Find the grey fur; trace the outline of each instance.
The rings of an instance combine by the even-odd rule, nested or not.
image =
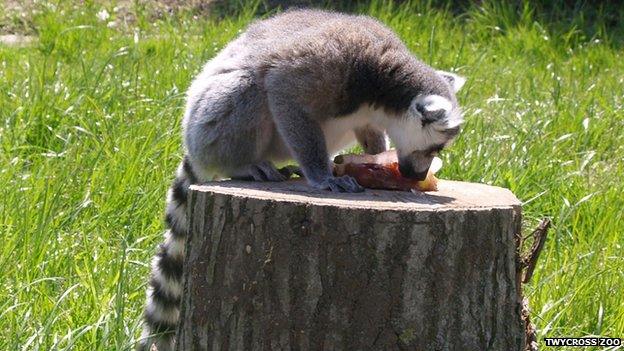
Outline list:
[[[458,134],[462,120],[454,92],[464,83],[461,77],[433,69],[414,57],[394,33],[374,18],[312,10],[299,10],[284,13],[255,23],[208,62],[189,88],[183,127],[184,142],[187,153],[170,191],[167,208],[168,233],[153,263],[141,350],[148,350],[152,343],[159,345],[159,351],[168,351],[174,346],[173,335],[179,312],[179,299],[182,289],[182,263],[187,227],[185,215],[188,185],[223,177],[230,177],[263,181],[281,181],[297,169],[276,169],[273,163],[292,158],[296,160],[310,185],[322,189],[343,192],[364,191],[353,178],[331,176],[330,156],[356,140],[370,153],[382,152],[387,148],[386,133],[398,148],[401,170],[406,175],[419,178],[428,168],[434,153],[445,146]]]
[[[189,90],[187,109],[184,121],[186,146],[190,157],[204,180],[220,177],[250,177],[257,180],[281,180],[280,177],[258,175],[256,171],[260,165],[293,158],[297,160],[311,185],[326,188],[326,182],[343,182],[332,178],[329,165],[329,154],[339,151],[327,138],[328,122],[350,116],[364,106],[376,111],[376,120],[412,118],[419,113],[410,111],[410,105],[417,96],[431,94],[442,96],[450,101],[456,114],[457,104],[448,79],[414,57],[392,31],[372,18],[313,10],[288,11],[269,19],[256,22],[206,65]],[[389,121],[381,121],[382,126],[355,126],[345,132],[353,135],[371,153],[385,150],[384,124]],[[436,114],[437,130],[444,142],[457,134],[443,134],[446,111]],[[345,191],[358,191],[362,188],[346,185]],[[416,150],[399,150],[408,153]],[[271,174],[277,174],[272,166]]]
[[[388,146],[385,134],[383,131],[370,125],[367,125],[363,127],[358,127],[354,129],[355,136],[358,142],[362,147],[365,153],[373,155],[386,151]]]

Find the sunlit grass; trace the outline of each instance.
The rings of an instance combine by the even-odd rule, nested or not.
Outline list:
[[[39,42],[24,48],[0,47],[0,235],[0,349],[116,350],[129,349],[138,332],[149,259],[161,238],[164,195],[180,156],[180,123],[186,86],[204,61],[216,53],[251,20],[251,10],[237,18],[218,20],[196,18],[190,13],[154,20],[136,9],[136,22],[111,26],[115,11],[105,22],[96,17],[101,8],[91,3],[78,8],[63,4],[42,9],[33,19]],[[513,9],[500,3],[488,2],[458,14],[445,7],[417,4],[391,7],[378,3],[362,9],[392,26],[419,57],[438,68],[456,71],[470,79],[460,95],[467,120],[464,132],[446,154],[442,178],[482,182],[508,187],[524,202],[525,228],[532,228],[540,217],[551,216],[555,224],[533,281],[526,289],[540,336],[624,336],[623,184],[624,172],[624,65],[622,45],[608,35],[609,30],[584,31],[582,18],[572,18],[569,23],[550,23],[529,8]]]

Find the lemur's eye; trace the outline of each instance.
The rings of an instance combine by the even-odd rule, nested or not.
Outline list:
[[[416,104],[416,110],[420,113],[422,114],[420,115],[424,115],[426,110],[425,109],[424,105],[420,104]]]

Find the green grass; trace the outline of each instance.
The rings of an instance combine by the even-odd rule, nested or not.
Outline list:
[[[203,64],[250,22],[253,11],[220,20],[194,17],[190,11],[154,19],[136,3],[133,8],[135,20],[109,29],[106,23],[117,18],[112,6],[106,7],[113,17],[101,22],[95,14],[103,8],[90,2],[77,8],[63,2],[41,5],[29,21],[39,38],[36,44],[21,48],[0,46],[0,268],[0,350],[128,350],[138,334],[149,260],[161,238],[165,192],[181,155],[180,124],[186,87]],[[543,217],[552,217],[554,225],[532,283],[525,287],[540,337],[597,335],[624,337],[624,184],[624,54],[621,38],[624,26],[622,10],[584,8],[565,18],[556,7],[538,11],[522,5],[516,8],[488,1],[459,10],[428,4],[392,6],[376,3],[358,9],[381,19],[395,29],[415,54],[435,67],[455,70],[469,79],[460,96],[467,120],[463,134],[444,156],[443,178],[482,182],[508,187],[523,201],[526,233]]]

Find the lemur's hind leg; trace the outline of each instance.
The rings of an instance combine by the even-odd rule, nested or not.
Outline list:
[[[370,125],[366,125],[366,126],[353,129],[357,140],[364,150],[366,154],[370,154],[372,155],[380,153],[386,151],[388,147],[387,142],[386,136],[384,132]]]
[[[232,172],[231,177],[232,179],[241,180],[266,181],[270,181],[277,182],[284,181],[289,178],[285,175],[287,174],[282,173],[276,168],[272,162],[268,161],[262,161],[257,163],[245,166]]]

